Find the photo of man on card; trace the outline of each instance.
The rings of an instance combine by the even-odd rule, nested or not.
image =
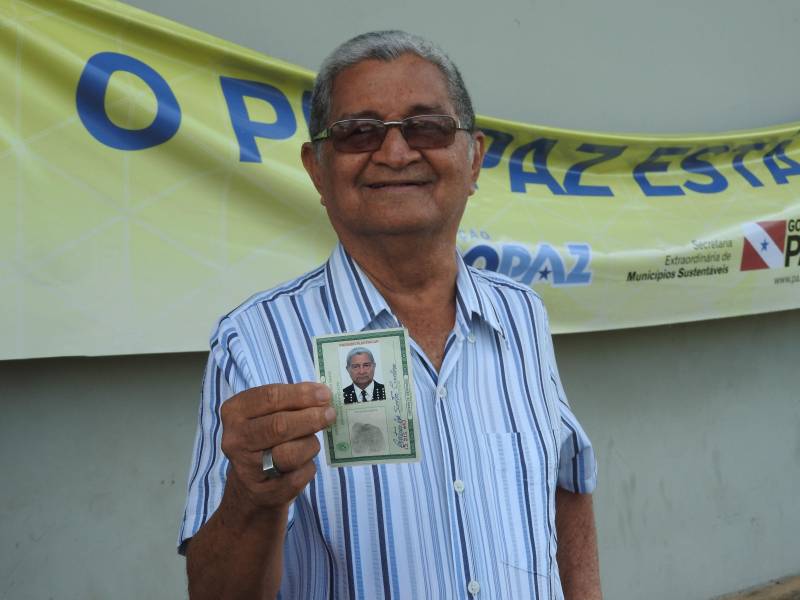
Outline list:
[[[385,400],[386,394],[384,385],[374,380],[376,362],[372,353],[367,347],[358,346],[348,352],[346,362],[346,369],[353,383],[343,389],[344,399],[344,404]]]

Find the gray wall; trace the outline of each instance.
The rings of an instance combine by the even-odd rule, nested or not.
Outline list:
[[[601,478],[596,500],[604,591],[608,600],[699,600],[800,570],[800,517],[796,508],[800,490],[800,405],[796,375],[800,360],[800,310],[761,316],[671,326],[559,337],[556,341],[563,378],[574,407],[597,446]],[[511,0],[503,5],[456,2],[295,2],[132,0],[133,4],[312,69],[330,47],[352,34],[379,27],[404,27],[438,40],[461,65],[480,113],[547,125],[614,131],[715,131],[765,126],[799,119],[800,78],[792,76],[800,44],[800,4],[793,2],[607,0],[603,2],[552,2]],[[201,354],[0,362],[0,599],[180,598],[184,593],[183,561],[174,554],[204,358]]]
[[[314,69],[334,46],[355,34],[374,29],[401,28],[429,37],[444,47],[461,68],[478,113],[542,125],[599,131],[704,132],[760,127],[800,120],[796,100],[800,95],[800,79],[794,75],[800,42],[800,4],[794,0],[755,2],[748,0],[507,0],[501,1],[431,0],[294,0],[287,2],[252,0],[126,0],[131,4],[293,63]]]
[[[556,337],[556,345],[562,377],[574,408],[592,437],[599,459],[600,485],[595,495],[603,584],[607,600],[701,600],[800,571],[800,510],[800,396],[797,392],[800,361],[800,310],[767,315],[625,331]]]
[[[181,513],[205,357],[199,354],[101,358],[69,358],[0,362],[0,474],[0,598],[10,600],[119,600],[180,598],[185,594],[184,561],[174,552]]]

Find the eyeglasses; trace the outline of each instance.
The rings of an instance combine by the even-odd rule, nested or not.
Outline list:
[[[312,139],[314,142],[330,138],[336,151],[348,153],[374,152],[380,148],[390,127],[398,127],[406,142],[413,149],[431,149],[447,147],[453,143],[456,130],[470,130],[461,125],[457,119],[448,115],[416,115],[397,121],[382,121],[378,119],[346,119],[335,122]]]

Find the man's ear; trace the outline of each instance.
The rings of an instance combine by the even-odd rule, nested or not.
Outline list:
[[[318,154],[312,143],[306,142],[301,146],[301,159],[306,170],[316,189],[321,197],[321,204],[325,204],[322,185],[322,166],[319,159]]]
[[[471,177],[471,189],[470,194],[474,193],[477,188],[477,182],[480,172],[485,152],[485,136],[483,132],[477,129],[472,135],[473,139],[472,144]]]

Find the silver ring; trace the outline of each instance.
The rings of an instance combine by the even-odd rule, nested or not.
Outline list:
[[[272,453],[272,449],[265,449],[262,453],[262,469],[267,479],[274,479],[280,477],[282,474],[273,461]]]

